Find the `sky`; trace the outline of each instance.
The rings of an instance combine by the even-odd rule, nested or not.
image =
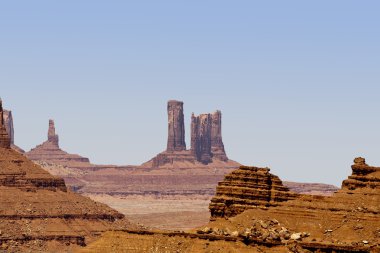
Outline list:
[[[186,144],[190,146],[190,115],[221,109],[223,116],[223,138],[228,157],[246,165],[268,167],[283,180],[328,183],[338,185],[351,173],[350,165],[355,157],[364,156],[369,164],[380,167],[380,32],[380,1],[323,0],[319,1],[230,1],[217,0],[169,1],[107,1],[89,0],[41,1],[0,1],[0,95],[6,108],[12,110],[15,127],[15,143],[27,151],[47,139],[48,118],[55,120],[61,148],[66,151],[88,157],[95,164],[142,164],[166,148],[167,128],[166,102],[171,99],[184,101]]]

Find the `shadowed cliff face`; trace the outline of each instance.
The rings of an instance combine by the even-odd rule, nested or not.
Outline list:
[[[10,136],[8,135],[5,124],[4,117],[4,112],[1,99],[0,100],[0,147],[3,148],[10,148],[11,142]]]
[[[186,150],[185,137],[184,117],[183,110],[183,102],[172,100],[168,102],[167,108],[168,116],[168,134],[167,151],[181,151]]]

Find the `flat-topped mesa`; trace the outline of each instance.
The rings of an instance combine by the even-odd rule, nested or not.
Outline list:
[[[264,168],[241,166],[240,168],[226,175],[224,181],[220,182],[219,183],[216,190],[216,195],[211,201],[209,207],[212,217],[229,217],[237,215],[245,210],[257,207],[262,207],[277,206],[281,202],[295,199],[298,195],[292,192],[286,187],[284,186],[278,176],[269,173],[270,169],[268,168]]]
[[[212,162],[211,143],[212,118],[210,114],[200,114],[199,116],[195,116],[192,113],[191,122],[191,152],[196,158],[200,162],[204,164],[208,164],[208,163]]]
[[[354,163],[351,167],[352,169],[352,175],[347,178],[349,179],[344,180],[342,184],[342,188],[344,191],[363,190],[369,190],[380,189],[380,167],[374,167],[367,165],[365,159],[360,157],[354,159]]]
[[[228,158],[225,152],[224,145],[222,139],[222,115],[220,110],[218,110],[211,114],[212,121],[211,130],[211,151],[214,159],[215,158],[224,161],[228,161]]]
[[[56,135],[55,131],[55,127],[54,120],[50,119],[49,122],[48,137],[48,141],[52,143],[58,147],[59,147],[59,137],[60,136]]]
[[[168,132],[167,151],[171,152],[172,151],[181,151],[186,150],[185,135],[184,119],[183,108],[183,102],[174,100],[170,100],[167,105],[168,119]]]
[[[2,105],[2,101],[0,98],[0,147],[3,148],[8,148],[8,150],[11,146],[11,139],[7,132],[5,125],[4,116],[4,111]]]

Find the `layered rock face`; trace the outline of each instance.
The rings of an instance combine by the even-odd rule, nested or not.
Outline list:
[[[94,235],[104,231],[119,227],[116,220],[123,219],[123,215],[103,204],[98,203],[67,190],[65,183],[61,178],[54,177],[21,154],[9,148],[0,148],[0,251],[15,252],[23,251],[32,252],[62,252],[69,248],[84,244],[94,238]]]
[[[380,179],[380,168],[367,165],[364,158],[355,158],[352,168],[352,175],[342,183],[342,188],[331,196],[315,196],[289,193],[281,187],[273,194],[268,194],[268,189],[279,184],[279,178],[273,180],[262,176],[268,172],[262,169],[255,169],[249,172],[240,169],[226,176],[225,180],[219,184],[216,195],[210,205],[210,211],[214,218],[210,226],[226,226],[230,231],[241,228],[242,236],[247,243],[251,242],[255,244],[265,243],[267,245],[293,245],[290,252],[380,252],[380,189],[379,185]],[[258,232],[252,230],[252,219],[266,219],[280,223],[288,231],[294,231],[292,235],[287,238],[282,238],[277,235],[279,231],[271,230]],[[226,218],[235,216],[227,222],[223,219],[214,219],[220,217]],[[262,224],[262,228],[267,228],[267,224]]]
[[[167,151],[181,151],[186,150],[185,137],[184,117],[183,110],[183,102],[180,101],[170,100],[167,105],[168,119],[168,134]]]
[[[4,119],[4,111],[2,106],[2,102],[0,99],[0,147],[3,148],[10,148],[11,144],[11,140],[10,137],[7,132]]]
[[[364,158],[359,157],[354,160],[354,164],[351,166],[353,174],[347,178],[349,179],[343,181],[342,185],[342,189],[346,191],[365,190],[373,190],[380,193],[380,167],[374,167],[367,165]]]
[[[296,198],[297,194],[290,191],[287,187],[283,186],[282,181],[276,176],[268,172],[271,170],[268,168],[264,168],[241,166],[240,168],[226,175],[224,180],[218,184],[216,191],[216,196],[212,199],[209,207],[212,217],[227,217],[234,216],[250,208],[276,206],[278,203]]]
[[[41,144],[36,147],[25,154],[28,158],[34,161],[42,161],[55,164],[63,165],[71,167],[90,167],[91,165],[88,158],[82,157],[78,155],[74,154],[70,154],[60,149],[59,144],[59,138],[57,134],[56,136],[54,121],[49,119],[48,140]]]

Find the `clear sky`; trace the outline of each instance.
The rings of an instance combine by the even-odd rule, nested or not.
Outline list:
[[[11,109],[14,115],[16,144],[28,150],[46,139],[49,118],[55,119],[62,149],[89,157],[93,163],[108,164],[141,164],[166,148],[167,126],[166,103],[170,98],[184,101],[188,148],[191,112],[201,113],[222,109],[224,143],[229,157],[246,165],[267,166],[284,180],[331,183],[337,185],[351,173],[350,166],[354,157],[363,155],[371,165],[380,165],[380,1],[352,1],[348,0],[324,1],[223,1],[219,0],[165,1],[124,1],[70,0],[60,1],[42,0],[25,1],[13,0],[0,2],[0,93],[6,108]]]

